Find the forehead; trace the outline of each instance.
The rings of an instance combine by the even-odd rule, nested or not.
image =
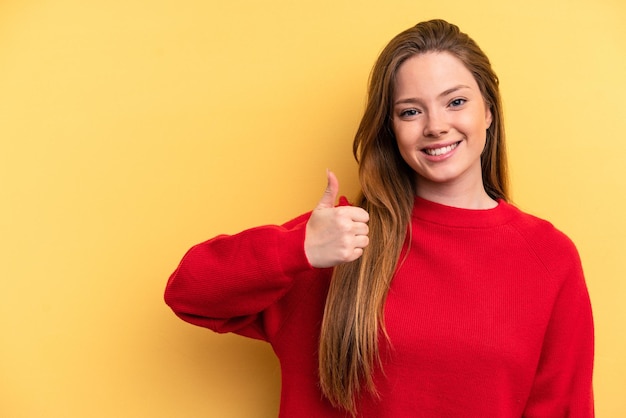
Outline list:
[[[429,52],[412,56],[400,65],[396,74],[394,85],[394,96],[409,94],[419,94],[424,96],[437,95],[457,85],[463,85],[467,86],[471,89],[479,90],[478,85],[474,77],[462,61],[453,55],[447,52]]]

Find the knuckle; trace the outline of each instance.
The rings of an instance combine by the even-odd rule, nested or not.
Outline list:
[[[352,250],[351,252],[348,248],[343,247],[339,252],[339,258],[343,261],[349,261],[352,254]]]
[[[345,233],[351,232],[352,226],[352,222],[348,219],[344,218],[340,218],[337,223],[337,227],[340,232]]]
[[[349,207],[344,206],[340,206],[335,208],[335,212],[340,216],[346,216],[347,210]]]

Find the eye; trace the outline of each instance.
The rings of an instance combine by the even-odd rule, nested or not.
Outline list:
[[[466,103],[467,101],[467,100],[462,98],[458,98],[453,100],[450,102],[450,107],[459,107]]]
[[[402,110],[399,115],[404,118],[411,117],[415,116],[419,114],[419,111],[416,109],[405,109],[407,110]]]

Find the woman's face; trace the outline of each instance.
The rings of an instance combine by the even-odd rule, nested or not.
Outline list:
[[[393,117],[393,129],[401,155],[417,176],[418,195],[430,199],[433,194],[484,194],[480,157],[486,142],[486,132],[492,121],[492,116],[473,76],[460,60],[446,52],[430,52],[411,57],[401,65],[397,73],[394,96]]]

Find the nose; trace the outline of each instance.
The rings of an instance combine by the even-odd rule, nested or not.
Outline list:
[[[432,111],[427,113],[424,128],[423,136],[430,137],[438,137],[447,133],[449,129],[449,125],[444,114],[440,111]]]

